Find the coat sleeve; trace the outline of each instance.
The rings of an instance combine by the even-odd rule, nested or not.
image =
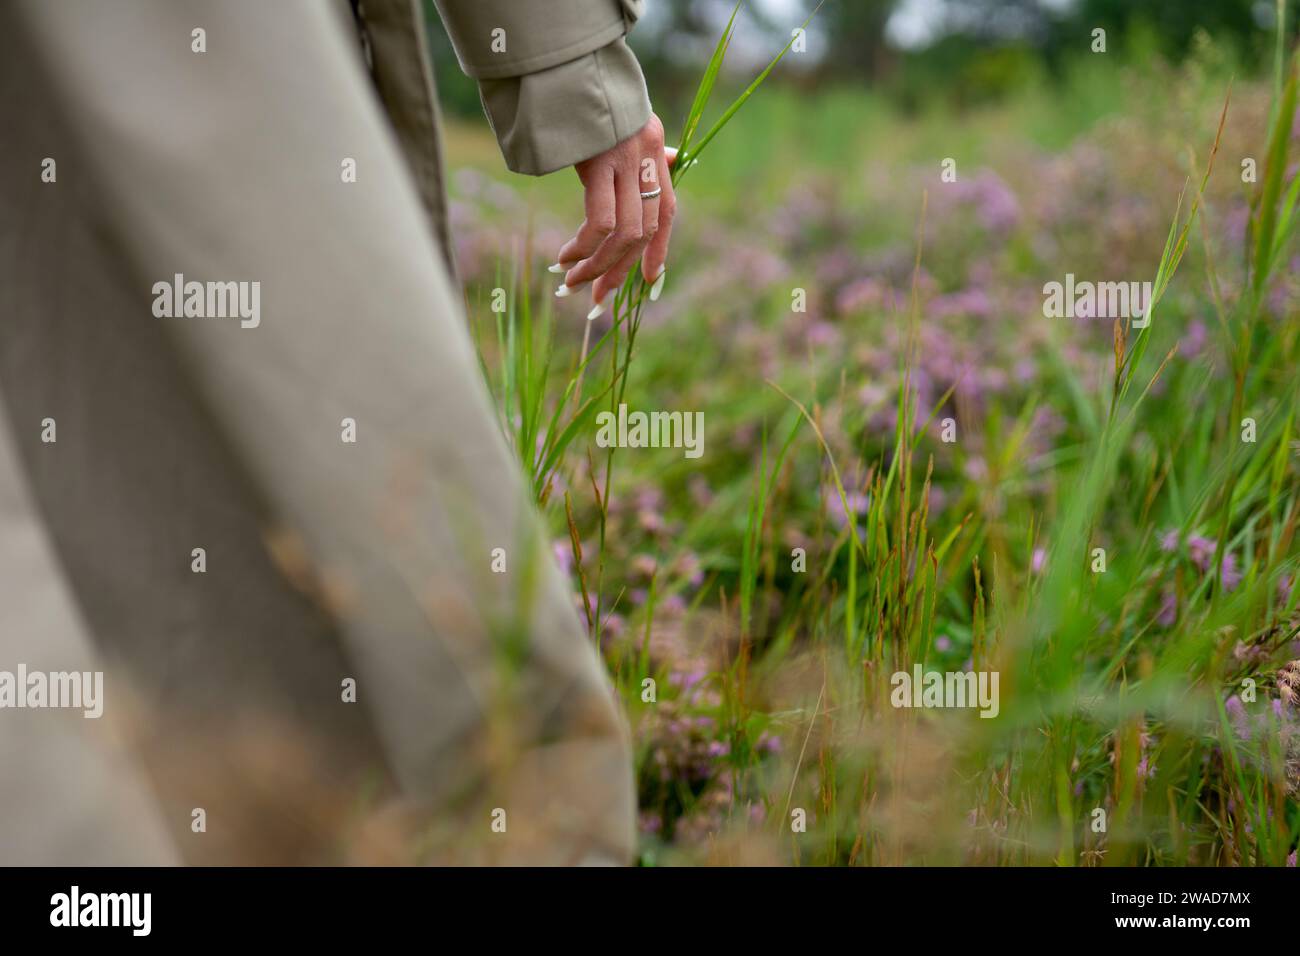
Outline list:
[[[651,109],[644,76],[624,36],[641,14],[645,0],[435,0],[464,72],[478,82],[481,99],[508,166],[518,173],[540,175],[569,166],[605,151],[640,129],[648,121]]]

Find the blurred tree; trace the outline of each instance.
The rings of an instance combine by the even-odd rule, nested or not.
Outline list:
[[[444,111],[458,117],[486,122],[483,114],[476,83],[461,71],[456,55],[432,0],[423,0],[424,13],[436,87],[440,104]]]
[[[1147,29],[1157,39],[1159,51],[1169,59],[1180,60],[1190,52],[1197,32],[1202,30],[1218,45],[1231,48],[1246,59],[1271,41],[1276,5],[1273,0],[1061,0],[942,0],[948,14],[947,19],[953,31],[992,41],[1029,41],[1051,60],[1061,53],[1079,46],[1082,38],[1090,38],[1092,28],[1104,27],[1114,48],[1122,48],[1128,36]],[[1288,31],[1294,36],[1296,18],[1293,2]]]
[[[1122,36],[1139,23],[1150,26],[1159,40],[1164,54],[1172,59],[1181,59],[1189,50],[1197,29],[1204,29],[1217,43],[1232,45],[1245,54],[1252,48],[1265,23],[1269,22],[1267,15],[1272,3],[1253,0],[1113,0],[1080,0],[1076,13],[1062,22],[1090,30],[1095,25],[1115,30]]]
[[[825,38],[825,54],[821,66],[824,73],[850,78],[878,81],[889,67],[894,58],[885,40],[885,26],[896,8],[901,5],[900,0],[826,0],[815,18],[819,33]],[[817,7],[818,0],[804,0],[805,7],[809,13]]]
[[[629,41],[640,62],[656,108],[662,116],[666,112],[676,115],[688,104],[699,81],[699,75],[717,41],[732,7],[723,0],[653,0],[648,4],[646,18],[629,36]]]
[[[830,79],[872,84],[912,105],[935,95],[962,104],[978,102],[1041,79],[1043,71],[1057,72],[1075,56],[1088,53],[1092,28],[1106,27],[1110,51],[1142,56],[1151,46],[1174,61],[1188,55],[1201,31],[1220,48],[1232,50],[1241,65],[1265,68],[1271,61],[1276,0],[936,0],[941,10],[940,26],[920,49],[902,51],[890,47],[885,29],[891,17],[919,0],[825,0],[810,30],[819,60],[812,70],[783,69],[779,82],[809,85]],[[685,112],[702,71],[736,0],[649,0],[645,17],[629,37],[645,72],[657,111],[668,120]],[[736,42],[728,62],[744,71],[789,38],[789,28],[817,7],[818,0],[744,0]],[[462,74],[430,0],[423,0],[429,16],[435,71],[443,107],[452,114],[482,120],[476,85]],[[1300,13],[1289,0],[1288,34],[1295,38]]]

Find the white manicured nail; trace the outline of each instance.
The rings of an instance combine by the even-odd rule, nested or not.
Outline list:
[[[573,286],[562,284],[557,288],[555,295],[560,298],[567,297],[581,291],[586,289],[590,285],[592,280],[589,280]]]
[[[567,271],[561,263],[557,262],[548,266],[548,272],[555,274],[563,273]]]
[[[605,305],[603,300],[595,305],[590,311],[587,316],[588,321],[592,321],[601,315],[604,310]]]
[[[666,278],[666,265],[661,267],[658,275],[651,288],[649,297],[651,302],[656,302],[659,298],[662,292]]]

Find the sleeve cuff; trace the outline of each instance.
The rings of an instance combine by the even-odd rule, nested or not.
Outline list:
[[[651,106],[641,68],[622,35],[614,42],[570,61],[538,72],[513,77],[479,80],[480,96],[508,167],[519,174],[541,175],[576,164],[608,149],[640,130],[650,118]]]

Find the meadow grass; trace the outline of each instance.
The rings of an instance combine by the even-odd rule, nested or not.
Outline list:
[[[503,425],[574,576],[574,589],[627,711],[637,749],[644,862],[790,862],[808,864],[1294,865],[1299,816],[1294,658],[1297,654],[1297,325],[1294,280],[1296,65],[1281,48],[1268,81],[1231,80],[1210,49],[1187,65],[1082,66],[1066,85],[960,117],[939,112],[903,118],[870,92],[833,91],[817,100],[765,88],[737,112],[709,106],[727,42],[724,35],[683,126],[675,178],[687,216],[670,261],[670,295],[651,308],[639,273],[629,278],[603,325],[557,314],[537,273],[539,229],[511,256],[469,276],[471,312]],[[593,416],[626,400],[644,408],[705,410],[709,445],[698,463],[671,451],[597,449]],[[1042,317],[1041,285],[1066,273],[1152,281],[1156,297],[1143,328],[1130,321],[1069,324]],[[891,676],[918,663],[936,671],[995,671],[1001,676],[999,714],[891,707]],[[576,201],[572,183],[529,187],[541,218]],[[958,183],[941,183],[939,160],[958,156]],[[506,288],[504,313],[485,308],[492,287]],[[809,311],[792,312],[794,288],[810,295]],[[1256,159],[1256,181],[1243,182],[1242,158]]]

